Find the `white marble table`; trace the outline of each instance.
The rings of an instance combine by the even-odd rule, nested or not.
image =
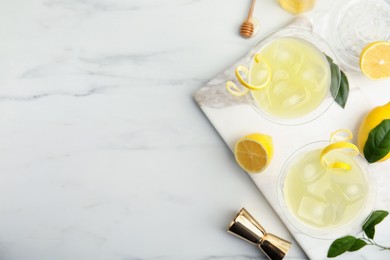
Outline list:
[[[256,39],[244,40],[237,36],[237,29],[247,11],[249,1],[220,0],[208,1],[183,0],[151,1],[131,0],[1,0],[0,6],[0,152],[0,259],[13,260],[118,259],[187,259],[192,260],[223,259],[242,260],[263,258],[259,250],[225,233],[226,226],[241,207],[264,212],[260,219],[268,229],[287,238],[291,238],[251,180],[236,165],[230,152],[190,96],[206,82],[246,53],[253,43],[270,31],[287,23],[293,17],[280,9],[275,1],[258,1],[255,12],[263,25]],[[288,255],[288,259],[305,259],[303,252],[295,245]],[[322,8],[328,4],[322,0],[316,8]]]

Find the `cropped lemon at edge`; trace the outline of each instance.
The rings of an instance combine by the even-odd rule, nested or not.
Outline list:
[[[360,58],[360,62],[359,62],[362,73],[369,78],[375,80],[384,79],[390,77],[390,42],[382,41],[376,41],[378,42],[373,42],[364,47],[361,53]]]
[[[359,128],[357,141],[357,145],[361,153],[365,155],[365,157],[368,155],[364,154],[364,149],[370,134],[373,129],[374,129],[385,120],[390,120],[390,102],[387,103],[387,104],[373,108],[371,111],[369,111],[362,121]],[[378,160],[378,162],[382,162],[385,161],[390,158],[390,151],[385,156]],[[390,150],[390,146],[389,149]]]
[[[273,147],[272,138],[268,135],[257,133],[246,135],[246,136],[238,140],[235,146],[234,152],[236,160],[240,167],[249,173],[259,173],[263,171],[269,164],[272,159],[274,151]]]

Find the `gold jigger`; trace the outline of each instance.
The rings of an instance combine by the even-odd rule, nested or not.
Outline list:
[[[229,226],[227,231],[232,234],[237,236],[253,244],[258,246],[269,259],[274,260],[280,260],[284,258],[291,246],[290,242],[276,236],[272,234],[266,232],[264,228],[247,212],[245,208],[242,208],[235,218]]]

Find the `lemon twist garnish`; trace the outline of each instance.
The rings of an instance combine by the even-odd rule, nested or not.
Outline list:
[[[226,88],[228,91],[230,93],[235,96],[240,97],[245,95],[249,90],[248,88],[240,89],[234,82],[230,81],[229,81],[227,82],[226,83]]]
[[[268,66],[268,63],[264,60],[266,59],[261,58],[261,54],[256,54],[254,57],[254,59],[255,63],[260,64],[261,60],[263,60]]]
[[[253,59],[256,64],[260,64],[262,61],[262,65],[266,66],[267,73],[268,71],[267,76],[265,80],[262,84],[257,85],[251,84],[245,81],[242,76],[241,73],[245,75],[248,80],[250,72],[247,67],[241,65],[236,68],[235,73],[236,76],[239,82],[244,86],[249,89],[254,90],[258,90],[262,89],[268,85],[271,79],[271,71],[270,67],[268,63],[260,54],[256,54]]]
[[[336,142],[339,141],[347,141],[352,140],[353,136],[353,134],[350,130],[346,129],[339,129],[332,133],[331,132],[330,141]]]
[[[250,90],[260,90],[267,86],[269,83],[271,79],[271,71],[270,67],[268,63],[260,54],[256,54],[253,59],[256,65],[262,65],[266,68],[267,74],[267,75],[264,81],[260,84],[251,84],[245,81],[242,75],[243,74],[248,80],[250,72],[248,68],[242,65],[240,65],[236,68],[235,73],[237,79],[245,88],[244,90],[238,87],[234,82],[230,81],[226,82],[226,88],[228,92],[235,96],[239,97],[243,96]]]
[[[242,85],[251,90],[260,90],[264,88],[269,82],[271,77],[269,72],[268,75],[267,79],[263,84],[259,85],[253,85],[249,83],[246,82],[241,75],[242,72],[248,79],[249,73],[249,69],[246,67],[241,65],[237,67],[235,71],[235,74],[238,80]]]
[[[326,161],[326,155],[331,152],[335,150],[349,150],[350,152],[350,156],[356,156],[360,153],[359,152],[358,148],[353,144],[349,142],[345,141],[340,141],[331,144],[325,147],[321,152],[320,157],[321,163],[323,163],[327,168],[334,169],[347,170],[347,171],[351,170],[351,165],[345,162],[337,161],[330,164],[329,165]]]

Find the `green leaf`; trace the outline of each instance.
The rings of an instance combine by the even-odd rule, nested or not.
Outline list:
[[[350,249],[354,244],[356,240],[356,238],[352,236],[346,236],[335,240],[331,245],[329,248],[328,252],[327,257],[335,257],[344,253]]]
[[[377,210],[377,211],[372,212],[368,219],[365,222],[362,227],[366,235],[371,239],[373,239],[375,234],[375,226],[381,222],[384,218],[388,216],[389,213],[386,211],[381,210]]]
[[[331,76],[331,85],[330,87],[331,93],[335,101],[343,108],[344,108],[348,98],[349,92],[349,83],[347,77],[344,72],[339,69],[339,68],[333,61],[330,57],[326,55],[326,57],[328,61],[330,66]]]
[[[333,60],[328,56],[326,56],[328,60],[330,68],[331,74],[331,83],[330,87],[331,93],[334,99],[336,98],[339,90],[340,83],[339,79],[340,79],[339,69],[337,65],[333,63]]]
[[[385,119],[378,125],[373,129],[370,132],[364,147],[364,155],[369,163],[373,163],[381,159],[387,155],[390,151],[390,119]]]
[[[356,251],[362,248],[368,244],[363,240],[361,239],[356,239],[354,243],[348,251],[351,252]]]
[[[332,58],[328,56],[324,53],[324,54],[326,57],[329,63],[333,63],[333,59]]]
[[[336,96],[335,100],[343,109],[345,106],[348,98],[349,92],[349,85],[348,80],[344,72],[343,71],[339,71],[341,72],[341,80],[340,85],[337,96]]]
[[[368,237],[372,239],[373,239],[373,238],[375,235],[375,227],[374,225],[372,226],[366,226],[368,227],[364,228],[364,231],[367,236]]]

